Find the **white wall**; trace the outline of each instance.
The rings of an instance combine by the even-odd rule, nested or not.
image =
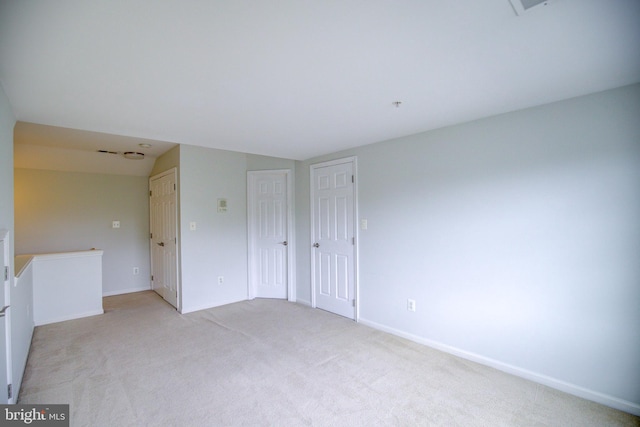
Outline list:
[[[182,312],[187,312],[247,299],[247,280],[246,257],[247,250],[246,219],[246,165],[245,154],[183,145],[180,149],[180,208],[182,295]],[[225,213],[217,213],[217,202],[218,198],[226,198],[229,210]],[[197,231],[189,231],[189,224],[193,220],[197,225]],[[224,276],[224,284],[218,285],[217,276]]]
[[[17,258],[28,257],[33,291],[33,319],[36,326],[54,323],[96,315],[103,314],[102,267],[103,250],[86,250],[82,251],[48,254],[41,254],[33,256],[26,255]],[[18,279],[21,284],[24,278],[21,274]]]
[[[358,156],[359,217],[368,219],[368,230],[360,232],[360,302],[362,322],[425,342],[629,411],[640,412],[640,90],[640,84],[346,151],[301,163],[297,166],[298,296],[304,300],[310,291],[308,237],[309,163],[352,155]],[[416,313],[406,311],[407,298],[416,299]]]
[[[110,295],[150,289],[148,177],[80,173],[27,169],[15,169],[16,254],[21,254],[77,251],[95,248],[104,250],[103,265],[103,295]],[[112,220],[119,220],[122,228],[116,229],[112,228]],[[133,275],[133,267],[139,267],[139,275]]]
[[[0,86],[0,229],[10,230],[11,248],[10,259],[13,260],[14,223],[13,178],[13,131],[16,121],[9,101],[1,85]]]
[[[296,161],[287,159],[251,154],[246,154],[247,163],[246,167],[247,171],[272,170],[290,169],[294,172]]]
[[[251,170],[280,169],[294,169],[296,163],[291,160],[185,145],[180,145],[156,159],[152,174],[157,174],[174,167],[178,167],[179,231],[179,246],[181,293],[181,312],[185,313],[247,299],[247,227],[246,204],[246,171]],[[229,208],[226,213],[217,213],[217,202],[218,198],[226,198]],[[197,229],[191,232],[189,224],[196,221]],[[217,284],[218,276],[224,276],[224,285]]]
[[[20,271],[24,264],[19,265],[16,259],[14,285],[11,290],[11,339],[12,365],[12,378],[15,394],[19,393],[29,353],[33,333],[35,326],[33,304],[33,268],[30,264]],[[16,277],[20,274],[20,278]]]

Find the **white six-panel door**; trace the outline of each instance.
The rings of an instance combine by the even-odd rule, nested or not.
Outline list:
[[[249,297],[291,299],[289,288],[289,261],[291,248],[290,235],[290,199],[290,171],[286,170],[277,171],[248,171],[248,193],[249,261]]]
[[[356,213],[354,172],[356,159],[346,159],[311,166],[312,276],[313,286],[312,305],[317,307],[352,319],[356,319],[355,217]]]
[[[177,269],[177,200],[176,169],[165,172],[150,178],[150,249],[151,253],[152,289],[160,295],[169,303],[179,309],[179,299]]]

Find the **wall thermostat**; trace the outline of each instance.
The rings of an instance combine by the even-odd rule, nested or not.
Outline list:
[[[218,199],[217,202],[217,209],[218,213],[226,213],[227,211],[227,200],[225,199]]]

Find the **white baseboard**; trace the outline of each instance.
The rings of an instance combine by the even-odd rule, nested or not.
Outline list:
[[[248,300],[246,297],[241,299],[235,299],[219,301],[213,304],[208,304],[199,306],[189,307],[186,309],[183,308],[180,312],[181,314],[185,314],[193,312],[217,307],[225,305],[239,302]]]
[[[35,322],[35,326],[40,326],[48,324],[55,323],[82,318],[87,317],[104,314],[104,310],[95,310],[97,311],[92,311],[73,315],[69,316],[65,316],[51,319],[41,320]]]
[[[144,291],[151,290],[151,289],[150,285],[146,287],[131,288],[120,290],[105,292],[103,292],[102,296],[104,297],[118,295],[131,293],[140,292]]]
[[[493,359],[412,334],[365,319],[360,318],[359,322],[364,325],[398,336],[471,361],[494,368],[507,373],[559,390],[566,393],[599,403],[635,415],[640,416],[640,404],[631,402],[608,395],[591,390],[544,375],[515,366]]]
[[[299,298],[294,301],[293,302],[301,304],[307,306],[311,306],[311,302],[306,300],[300,299]]]

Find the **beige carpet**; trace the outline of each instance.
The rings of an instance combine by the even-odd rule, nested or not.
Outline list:
[[[639,418],[393,336],[322,311],[278,300],[254,300],[184,315],[179,314],[151,291],[104,298],[105,315],[37,327],[20,395],[20,403],[70,403],[72,426],[221,426],[251,425],[300,426],[414,426],[640,426]]]

